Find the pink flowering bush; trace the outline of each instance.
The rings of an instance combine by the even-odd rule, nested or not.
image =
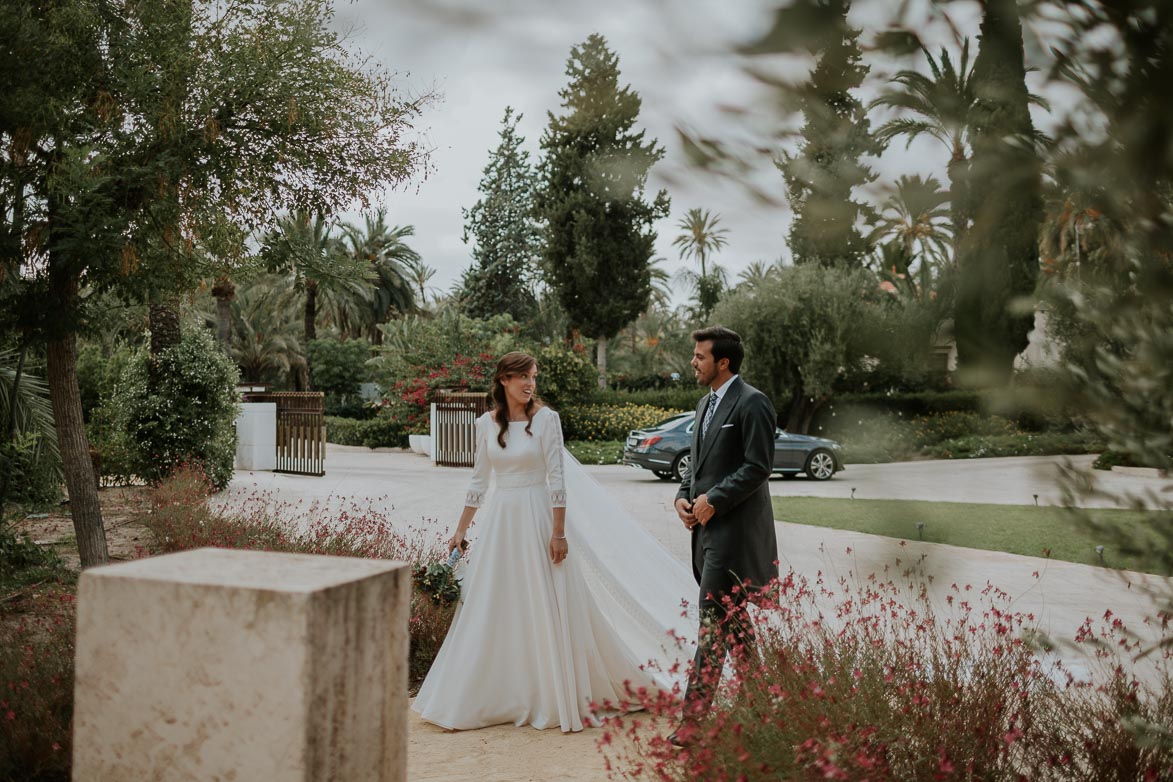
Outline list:
[[[1137,651],[1120,626],[1085,627],[1076,642],[1094,644],[1104,669],[1096,682],[1079,681],[1031,641],[1035,617],[1012,610],[1010,597],[993,587],[950,586],[944,606],[936,605],[908,570],[898,577],[886,572],[856,583],[843,578],[830,585],[821,575],[812,586],[792,574],[767,586],[750,610],[758,633],[755,649],[738,649],[726,677],[709,669],[701,673],[719,692],[713,709],[688,730],[697,743],[682,752],[663,737],[681,721],[680,693],[638,692],[630,694],[648,713],[609,719],[600,743],[613,778],[722,781],[785,780],[1152,780],[1173,778],[1173,757],[1167,745],[1137,739],[1136,724],[1173,725],[1167,656],[1157,661],[1163,687],[1155,691],[1145,688],[1117,659]]]
[[[295,527],[282,516],[292,516],[297,509],[283,504],[275,507],[266,494],[258,494],[229,509],[217,510],[206,503],[213,488],[199,469],[181,469],[153,490],[148,512],[139,519],[151,534],[149,553],[165,553],[208,546],[215,547],[398,560],[408,562],[413,571],[419,566],[444,559],[440,537],[428,538],[418,531],[406,535],[394,529],[384,512],[355,504],[327,514],[312,510],[305,522]],[[445,636],[456,606],[438,604],[413,591],[409,620],[410,647],[409,676],[412,688],[421,683]]]
[[[69,779],[73,691],[75,598],[66,585],[55,585],[52,589],[34,590],[20,595],[19,615],[7,616],[0,613],[0,664],[0,782],[64,782]]]

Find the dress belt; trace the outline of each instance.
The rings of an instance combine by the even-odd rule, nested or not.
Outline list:
[[[543,469],[517,473],[497,473],[496,478],[496,484],[498,488],[521,488],[533,486],[543,486],[547,484],[546,471]]]

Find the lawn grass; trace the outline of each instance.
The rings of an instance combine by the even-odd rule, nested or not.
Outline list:
[[[1152,572],[1154,568],[1137,557],[1122,553],[1113,540],[1107,540],[1076,522],[1070,512],[1061,508],[1010,505],[894,500],[835,499],[802,497],[773,497],[775,518],[782,521],[981,549]],[[1130,534],[1131,539],[1161,545],[1159,536],[1152,532],[1155,514],[1129,510],[1090,509],[1085,512],[1098,524],[1110,526]],[[1102,563],[1095,549],[1099,545],[1105,546]],[[924,528],[918,531],[917,522],[923,522]]]
[[[618,464],[622,462],[622,458],[624,446],[624,441],[619,440],[615,441],[567,441],[564,446],[581,464],[603,465]]]

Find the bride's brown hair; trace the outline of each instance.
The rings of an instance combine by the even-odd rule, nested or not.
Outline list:
[[[493,416],[499,427],[498,442],[502,448],[506,448],[505,435],[509,429],[509,409],[503,382],[508,377],[527,373],[537,365],[536,359],[525,352],[513,351],[502,356],[497,363],[490,393],[493,404]],[[525,430],[528,435],[532,436],[532,420],[541,404],[535,393],[526,404],[527,425]]]

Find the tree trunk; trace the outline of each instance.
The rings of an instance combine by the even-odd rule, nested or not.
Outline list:
[[[149,326],[151,333],[150,350],[153,358],[161,355],[165,350],[178,344],[181,339],[180,317],[177,308],[170,302],[153,304],[149,305]]]
[[[216,299],[217,319],[217,342],[225,353],[229,353],[231,338],[231,304],[235,296],[235,287],[231,280],[225,276],[217,278],[211,292]]]
[[[607,355],[608,337],[600,336],[597,341],[598,386],[600,390],[606,390],[607,386]]]
[[[109,560],[96,479],[83,419],[80,393],[76,371],[76,334],[69,333],[52,339],[47,346],[47,375],[65,481],[82,568],[104,564]]]
[[[965,168],[966,160],[964,150],[957,147],[953,153],[947,169],[950,182],[950,211],[952,231],[952,260],[954,264],[958,263],[961,255],[961,249],[967,228],[968,199],[966,187]]]
[[[316,301],[318,290],[318,281],[307,279],[305,283],[306,298],[304,308],[304,327],[306,363],[302,371],[302,391],[313,391],[312,368],[309,362],[309,341],[316,339]]]
[[[792,394],[787,416],[786,431],[795,434],[808,434],[814,416],[823,406],[827,402],[827,397],[821,397],[815,398],[800,390]]]
[[[304,333],[306,344],[305,346],[308,351],[308,343],[316,338],[316,301],[318,289],[318,285],[317,281],[307,279],[305,283],[305,290],[306,296],[304,308]]]

